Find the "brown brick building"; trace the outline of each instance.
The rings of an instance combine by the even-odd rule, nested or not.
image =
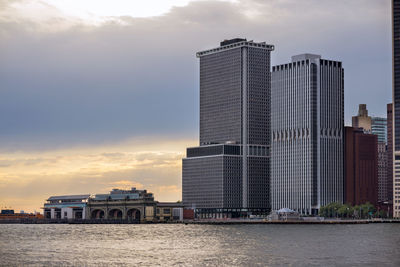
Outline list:
[[[345,202],[354,205],[359,205],[368,202],[376,206],[378,201],[378,141],[376,135],[364,133],[362,129],[350,127],[345,127],[345,192]]]

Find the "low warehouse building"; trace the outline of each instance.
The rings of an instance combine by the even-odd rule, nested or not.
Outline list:
[[[157,221],[163,222],[174,221],[182,221],[183,219],[183,207],[182,203],[176,202],[158,202],[157,204],[156,213],[156,217]]]

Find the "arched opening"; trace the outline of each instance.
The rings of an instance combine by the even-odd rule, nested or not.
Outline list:
[[[109,211],[108,218],[111,219],[122,219],[122,215],[123,215],[122,211],[119,209],[113,209]]]
[[[136,209],[129,209],[127,212],[127,219],[131,221],[140,222],[140,210]]]
[[[105,214],[103,210],[97,209],[95,210],[93,210],[91,214],[91,218],[94,219],[103,219]]]

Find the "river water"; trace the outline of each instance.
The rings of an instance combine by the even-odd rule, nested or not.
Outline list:
[[[46,224],[42,225],[0,224],[0,266],[32,265],[37,266],[164,266],[334,266],[400,266],[400,224],[336,225],[185,225],[181,224],[127,225],[88,225]]]

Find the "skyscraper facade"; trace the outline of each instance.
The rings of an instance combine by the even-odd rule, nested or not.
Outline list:
[[[400,0],[392,0],[392,60],[393,96],[393,145],[394,149],[393,174],[393,216],[396,218],[400,218]]]
[[[345,202],[352,205],[360,205],[369,202],[374,205],[377,205],[378,201],[378,147],[377,136],[373,134],[367,133],[361,128],[345,127]]]
[[[271,132],[272,136],[271,151],[271,181],[272,209],[290,208],[304,214],[316,214],[319,208],[332,202],[343,202],[343,138],[344,116],[343,98],[344,90],[342,62],[322,59],[320,55],[305,54],[292,57],[292,63],[272,67],[271,102]]]
[[[388,104],[387,105],[387,154],[386,152],[387,160],[387,184],[386,182],[387,187],[386,192],[387,190],[387,199],[389,207],[391,207],[393,203],[393,136],[392,132],[393,124],[392,103]]]
[[[383,202],[388,201],[388,183],[391,183],[391,181],[388,181],[387,174],[388,167],[387,152],[387,147],[386,143],[377,141],[377,145],[378,161],[377,160],[378,166],[378,200],[379,202]],[[379,136],[377,136],[378,138],[379,140]]]
[[[231,216],[243,212],[268,212],[270,208],[270,190],[269,185],[270,161],[270,53],[274,47],[265,43],[258,43],[244,39],[238,38],[221,42],[220,47],[196,53],[200,63],[200,147],[187,148],[187,157],[183,159],[182,174],[182,198],[184,205],[194,207],[200,213],[212,216]]]

